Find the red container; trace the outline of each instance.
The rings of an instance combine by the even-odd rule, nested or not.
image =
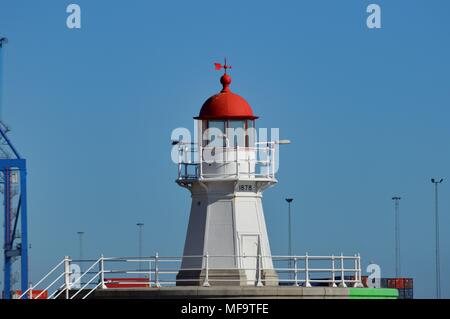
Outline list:
[[[406,278],[405,281],[405,288],[408,289],[413,289],[413,279],[411,278]]]
[[[361,279],[363,286],[367,288],[368,286],[368,276],[361,276]]]
[[[32,290],[32,295],[31,297],[28,293],[28,298],[31,299],[48,299],[48,291],[38,290]],[[22,295],[22,291],[21,290],[17,290],[13,296],[13,299],[17,299]]]
[[[105,278],[106,284],[105,284],[107,288],[149,288],[150,286],[149,279],[147,278]]]
[[[396,279],[394,278],[388,278],[387,281],[387,288],[397,288],[396,285]]]
[[[413,287],[413,279],[411,278],[388,278],[387,281],[387,288],[406,289],[412,289]]]
[[[405,287],[405,278],[396,278],[395,281],[395,288],[400,289],[404,289]]]

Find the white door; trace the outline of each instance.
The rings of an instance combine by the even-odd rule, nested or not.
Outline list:
[[[242,234],[241,237],[241,263],[242,267],[245,271],[247,279],[247,285],[255,285],[257,277],[257,263],[258,255],[259,235]]]

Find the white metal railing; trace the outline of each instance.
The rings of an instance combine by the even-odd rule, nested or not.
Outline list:
[[[247,282],[251,281],[251,285],[258,287],[266,285],[285,285],[311,287],[320,285],[334,287],[362,287],[361,274],[361,260],[360,255],[348,256],[341,255],[321,256],[315,256],[306,254],[301,256],[266,256],[260,255],[254,256],[214,255],[180,256],[182,257],[167,256],[163,257],[156,254],[150,257],[101,257],[96,260],[73,260],[67,256],[39,281],[22,294],[20,298],[38,298],[47,291],[49,299],[63,298],[68,299],[80,298],[85,299],[98,289],[107,289],[114,285],[118,287],[129,285],[137,285],[143,288],[157,288],[163,286],[172,286],[178,284],[187,284],[198,285],[199,278],[177,279],[176,276],[180,270],[185,271],[203,271],[201,286],[207,287],[235,281],[237,285],[240,284],[241,279],[218,279],[210,275],[210,271],[218,268],[209,266],[214,258],[232,258],[237,261],[242,260],[255,259],[254,267],[240,269],[254,274],[253,278],[247,278]],[[266,258],[274,265],[273,269],[277,274],[278,278],[265,278],[263,266]],[[88,264],[87,269],[78,273],[72,271],[71,265],[79,265]],[[200,267],[184,267],[181,261],[192,260]],[[43,290],[35,297],[32,292],[41,288]],[[134,278],[128,276],[138,276],[138,281]]]
[[[230,147],[200,147],[196,144],[189,143],[185,144],[181,143],[178,146],[178,180],[186,180],[224,178],[228,178],[232,179],[239,178],[247,178],[252,179],[256,178],[275,179],[276,168],[275,157],[276,144],[273,142],[267,142],[263,143],[258,143],[253,147],[242,147],[238,146]]]

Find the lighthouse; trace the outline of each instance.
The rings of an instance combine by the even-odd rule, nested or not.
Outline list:
[[[192,201],[181,267],[177,275],[177,285],[205,285],[205,276],[208,278],[206,285],[228,285],[239,286],[264,285],[271,286],[278,285],[278,278],[273,266],[262,202],[262,193],[277,182],[275,175],[276,171],[275,154],[277,142],[256,142],[256,128],[257,116],[244,98],[232,92],[230,87],[232,80],[226,70],[232,67],[216,63],[216,69],[225,69],[220,79],[222,90],[205,101],[198,115],[194,118],[196,122],[197,138],[193,143],[175,141],[179,151],[177,183],[190,191]]]

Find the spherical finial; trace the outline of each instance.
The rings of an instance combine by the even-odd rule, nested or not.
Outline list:
[[[231,84],[232,80],[230,76],[229,75],[225,73],[225,75],[224,73],[220,79],[220,81],[223,86],[222,92],[226,92],[230,91],[229,86]]]

